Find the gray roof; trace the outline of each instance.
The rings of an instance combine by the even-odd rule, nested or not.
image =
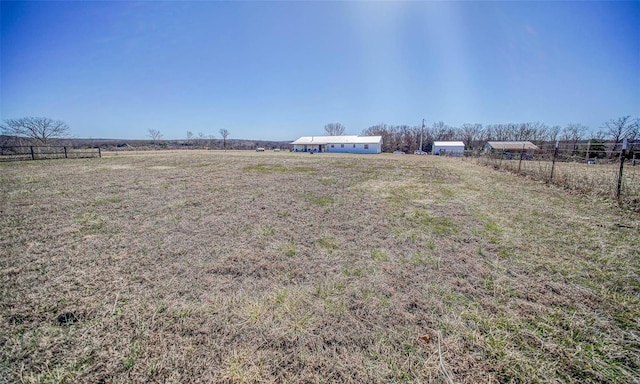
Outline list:
[[[539,148],[534,144],[529,141],[488,141],[487,144],[489,146],[493,149],[512,150],[538,150]]]

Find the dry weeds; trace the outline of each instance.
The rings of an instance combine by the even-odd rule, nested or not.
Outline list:
[[[479,163],[514,172],[518,172],[531,178],[551,183],[575,191],[599,198],[616,199],[622,205],[640,212],[640,167],[627,162],[623,169],[621,184],[620,195],[617,199],[617,188],[620,168],[619,159],[608,160],[598,159],[599,163],[593,165],[577,162],[556,162],[555,169],[550,160],[521,161],[517,160],[502,160],[498,157],[494,158],[485,156],[477,159]],[[551,180],[551,171],[553,167],[554,175]]]
[[[417,156],[367,156],[195,151],[109,156],[99,159],[62,160],[0,164],[0,382],[431,382],[435,383],[526,382],[639,382],[640,281],[639,277],[640,217],[611,204],[569,194],[559,189],[454,159]]]

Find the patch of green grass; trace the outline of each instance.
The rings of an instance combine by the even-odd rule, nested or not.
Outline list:
[[[258,234],[265,237],[272,236],[274,235],[275,231],[273,227],[269,225],[263,225],[258,228]]]
[[[86,233],[95,234],[102,233],[106,227],[106,223],[97,213],[93,212],[85,212],[76,216],[76,222],[81,225],[82,228],[81,231]]]
[[[446,186],[440,186],[440,187],[438,190],[438,191],[441,196],[442,197],[446,199],[450,199],[454,197],[455,196],[455,192],[450,187]]]
[[[370,254],[373,259],[377,261],[388,261],[388,257],[387,253],[381,250],[377,249],[371,249]]]
[[[501,232],[501,231],[500,227],[496,224],[492,222],[489,222],[484,224],[484,228],[488,231],[496,234],[500,234]]]
[[[411,256],[410,262],[414,265],[428,266],[432,266],[436,269],[439,269],[441,265],[441,258],[428,254],[421,252],[416,252]]]
[[[337,249],[338,247],[338,243],[336,238],[332,236],[324,236],[315,241],[318,246],[327,250],[330,252]]]
[[[296,244],[290,241],[281,244],[277,247],[277,251],[282,254],[288,257],[296,256],[297,252],[297,248]]]
[[[364,270],[360,268],[350,268],[346,267],[342,269],[342,274],[347,277],[362,277],[364,274]]]
[[[129,353],[128,355],[123,362],[123,365],[126,370],[133,368],[134,365],[140,354],[142,348],[139,342],[133,339],[130,345]]]
[[[94,204],[96,206],[111,204],[118,204],[122,202],[122,200],[121,198],[116,196],[112,196],[112,197],[100,199],[95,201]]]
[[[344,294],[346,288],[345,283],[339,280],[326,280],[318,283],[315,287],[315,292],[318,297],[325,299],[331,296],[340,296]]]
[[[311,204],[314,205],[322,207],[330,206],[329,205],[334,203],[335,199],[331,196],[326,196],[316,195],[312,193],[305,193],[303,196],[304,200],[305,200]]]
[[[458,227],[455,222],[455,221],[450,218],[446,217],[440,217],[432,216],[426,212],[422,210],[415,210],[412,215],[409,216],[409,219],[415,222],[421,226],[426,228],[430,230],[433,234],[440,235],[447,235],[455,233],[457,231]]]
[[[341,315],[345,313],[347,309],[345,302],[339,298],[326,298],[323,300],[323,304],[325,311],[331,315],[337,316]]]

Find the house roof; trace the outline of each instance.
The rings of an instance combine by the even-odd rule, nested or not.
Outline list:
[[[523,148],[526,150],[535,150],[539,149],[538,147],[529,141],[487,141],[487,145],[494,149],[511,150],[522,150]]]
[[[341,136],[304,136],[292,142],[291,144],[296,145],[314,145],[337,144],[376,144],[382,142],[382,136],[366,136],[346,135]]]
[[[463,142],[461,141],[434,141],[434,146],[443,147],[463,147],[465,146]]]

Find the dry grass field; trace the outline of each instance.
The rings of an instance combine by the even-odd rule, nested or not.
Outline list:
[[[568,193],[562,189],[456,159],[431,156],[348,155],[197,151],[108,156],[98,159],[58,160],[0,164],[0,382],[47,383],[99,382],[376,383],[589,382],[640,383],[640,215],[603,200]]]
[[[599,164],[591,165],[581,162],[556,162],[554,170],[553,184],[567,188],[567,189],[594,196],[612,199],[616,198],[617,188],[620,166],[618,158],[608,161],[599,159]],[[475,160],[478,163],[492,166],[496,168],[503,169],[522,174],[538,180],[549,181],[551,176],[552,162],[548,160],[522,161],[514,160],[501,160],[497,158],[482,157]],[[623,175],[621,179],[621,195],[619,201],[621,205],[640,212],[640,165],[633,166],[628,161],[623,169]]]

